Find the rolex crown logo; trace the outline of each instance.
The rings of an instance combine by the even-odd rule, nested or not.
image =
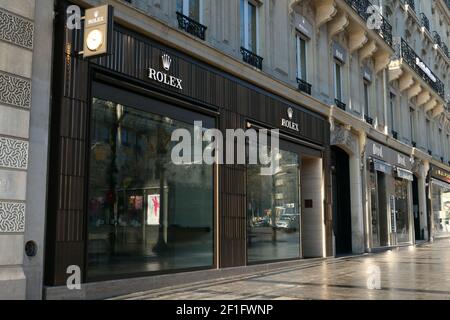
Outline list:
[[[163,56],[162,54],[162,59],[163,67],[166,71],[170,71],[169,70],[171,66],[172,60],[170,56],[166,54],[164,54]]]
[[[94,18],[98,18],[99,14],[98,10],[97,12],[96,10],[94,13]]]
[[[288,117],[291,121],[293,117],[293,109],[292,108],[288,108],[287,112],[288,116]]]

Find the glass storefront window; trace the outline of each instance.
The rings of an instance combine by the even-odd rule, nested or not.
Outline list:
[[[274,175],[261,175],[261,165],[247,165],[247,259],[249,263],[296,258],[300,258],[300,219],[299,196],[299,183],[300,177],[299,154],[284,150],[280,150],[278,155],[279,167]]]
[[[445,187],[434,183],[432,183],[432,202],[434,225],[434,237],[450,237],[450,188]]]
[[[211,267],[213,263],[213,166],[204,164],[196,164],[176,165],[171,162],[171,148],[175,142],[170,142],[173,130],[181,128],[194,132],[193,123],[189,124],[173,119],[115,103],[94,98],[92,106],[88,209],[88,279],[113,278],[132,274],[202,267]]]
[[[410,243],[411,239],[409,227],[409,222],[408,197],[408,188],[410,181],[403,179],[395,179],[395,211],[396,235],[398,244],[403,243]]]
[[[369,171],[369,184],[371,200],[371,219],[372,241],[372,247],[376,247],[380,246],[379,222],[378,198],[377,177],[377,173],[374,171]]]

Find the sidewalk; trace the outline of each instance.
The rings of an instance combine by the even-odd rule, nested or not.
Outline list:
[[[402,299],[450,299],[450,240],[442,240],[434,243],[413,247],[404,247],[381,253],[330,259],[308,262],[308,260],[299,261],[298,265],[269,271],[228,278],[137,293],[116,298],[136,300],[159,299],[193,300],[212,299],[224,300],[247,299],[253,300],[264,299]]]

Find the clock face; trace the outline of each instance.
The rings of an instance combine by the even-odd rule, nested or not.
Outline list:
[[[88,35],[86,41],[87,48],[91,51],[96,51],[102,46],[103,42],[103,35],[101,31],[99,30],[92,30]]]

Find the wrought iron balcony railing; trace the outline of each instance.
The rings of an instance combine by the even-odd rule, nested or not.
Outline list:
[[[423,13],[421,13],[420,16],[422,25],[426,30],[430,32],[430,23],[428,17]]]
[[[369,7],[374,5],[368,0],[345,0],[358,14],[362,18],[364,22],[368,21],[372,14],[370,12]],[[392,38],[393,40],[392,31],[392,27],[385,17],[380,14],[381,20],[381,25],[376,29],[378,33],[384,40],[389,46],[392,46]]]
[[[371,124],[369,125],[373,125],[373,120],[370,116],[366,115],[364,117],[366,123]]]
[[[449,59],[450,59],[450,54],[448,46],[444,43],[442,42],[441,44],[443,52],[444,52]]]
[[[335,105],[339,108],[345,111],[346,109],[346,104],[337,99],[335,99]]]
[[[402,59],[438,94],[441,98],[445,100],[445,89],[444,84],[431,70],[406,42],[403,38],[396,38],[395,41],[394,48],[396,52],[397,57]]]
[[[201,40],[205,40],[205,35],[207,28],[207,27],[188,17],[179,12],[176,12],[179,28],[201,39]]]
[[[405,5],[406,3],[415,13],[415,1],[413,0],[404,0]]]
[[[243,56],[243,61],[261,70],[262,68],[262,66],[263,58],[248,50],[243,47],[241,47],[241,53]]]
[[[297,81],[299,90],[309,95],[311,95],[311,93],[312,85],[305,81],[299,78],[297,78]]]
[[[442,47],[442,43],[441,36],[435,31],[433,31],[433,37],[435,44],[440,45],[438,46]]]

